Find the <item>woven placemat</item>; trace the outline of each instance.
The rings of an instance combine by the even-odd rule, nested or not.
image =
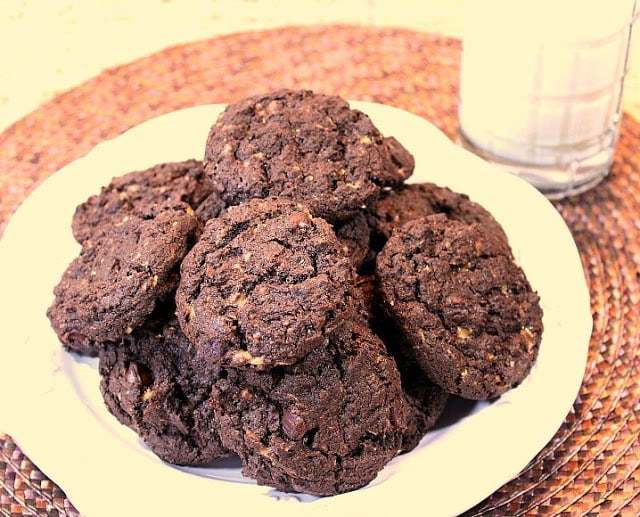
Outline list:
[[[96,144],[150,118],[176,109],[204,103],[230,102],[250,94],[278,87],[308,88],[353,99],[374,101],[404,108],[426,118],[455,138],[460,41],[403,29],[329,26],[325,27],[295,27],[231,35],[169,48],[124,66],[114,68],[48,102],[0,134],[0,232],[19,203],[42,180],[67,163],[85,154]],[[640,221],[640,124],[627,114],[622,119],[620,141],[611,175],[595,189],[569,201],[555,202],[578,243],[591,294],[594,327],[583,385],[573,408],[552,440],[520,474],[467,514],[521,515],[532,510],[549,515],[640,515],[640,422]],[[24,455],[9,436],[0,434],[0,515],[78,515],[62,491]]]

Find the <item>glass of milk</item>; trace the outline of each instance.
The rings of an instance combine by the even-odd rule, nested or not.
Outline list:
[[[640,10],[640,0],[469,0],[464,37],[461,70],[459,118],[461,143],[477,154],[526,179],[550,198],[558,198],[582,192],[598,183],[609,171],[617,139],[624,79],[631,58],[629,50],[633,26]]]

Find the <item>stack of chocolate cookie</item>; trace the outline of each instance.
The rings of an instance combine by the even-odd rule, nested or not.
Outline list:
[[[213,124],[206,140],[204,159],[162,164],[117,178],[77,208],[71,228],[82,249],[54,290],[55,298],[47,314],[64,347],[78,354],[98,356],[102,395],[109,410],[122,423],[132,428],[159,457],[174,464],[207,465],[228,454],[240,456],[244,474],[282,491],[332,495],[366,486],[395,455],[413,449],[442,413],[450,395],[489,400],[521,382],[535,361],[542,331],[539,299],[514,261],[505,234],[490,214],[468,198],[432,184],[405,184],[414,169],[413,157],[394,137],[382,135],[367,116],[338,97],[303,91],[284,90],[247,98],[229,106]]]

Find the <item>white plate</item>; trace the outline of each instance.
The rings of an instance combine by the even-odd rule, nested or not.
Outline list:
[[[88,155],[63,168],[34,191],[12,218],[0,243],[0,271],[2,328],[0,429],[11,434],[26,454],[49,476],[61,486],[82,514],[91,517],[121,515],[217,515],[228,511],[257,510],[264,516],[306,515],[353,512],[385,516],[396,513],[399,504],[422,508],[425,515],[454,515],[468,509],[516,475],[552,437],[570,409],[581,384],[592,323],[588,293],[579,256],[569,230],[551,203],[522,180],[497,170],[458,147],[425,120],[407,112],[379,104],[351,103],[368,114],[384,134],[396,136],[415,156],[417,166],[411,181],[431,181],[464,193],[490,210],[508,234],[516,257],[541,299],[545,328],[538,360],[527,380],[492,404],[472,404],[466,417],[458,415],[427,435],[416,450],[393,460],[369,487],[334,497],[320,498],[286,495],[243,479],[234,461],[215,469],[181,469],[165,465],[140,444],[133,432],[117,423],[102,405],[95,360],[80,359],[63,351],[44,314],[52,299],[52,289],[79,248],[71,236],[70,223],[74,208],[115,176],[161,162],[201,157],[208,130],[223,107],[219,105],[202,106],[174,112],[144,123],[113,140],[97,146]]]

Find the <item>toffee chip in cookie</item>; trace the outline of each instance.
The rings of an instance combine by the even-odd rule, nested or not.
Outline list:
[[[166,209],[150,220],[131,215],[118,224],[105,226],[100,232],[83,242],[80,253],[68,266],[54,290],[54,301],[47,311],[52,326],[65,348],[84,355],[96,355],[98,343],[119,340],[142,323],[154,309],[157,301],[162,299],[175,289],[177,282],[177,267],[192,244],[198,223],[190,208],[186,204],[180,209]]]
[[[332,329],[341,324],[341,316],[347,309],[347,294],[353,283],[354,271],[350,260],[342,250],[332,227],[321,218],[313,217],[306,207],[282,198],[252,199],[229,208],[218,217],[209,221],[198,242],[184,259],[181,268],[181,279],[176,293],[177,313],[184,332],[194,344],[201,356],[211,363],[261,369],[296,362],[314,349],[325,344]]]
[[[247,199],[274,196],[285,197],[307,205],[313,214],[324,218],[331,223],[348,219],[376,198],[384,188],[398,187],[413,171],[396,165],[390,155],[383,136],[365,113],[351,108],[347,102],[339,97],[315,93],[307,90],[280,90],[247,98],[228,106],[211,128],[207,139],[204,158],[206,169],[226,205],[237,204]]]
[[[430,379],[448,392],[470,399],[491,399],[519,384],[528,374],[536,360],[543,328],[539,297],[532,289],[523,271],[515,262],[510,252],[506,251],[501,237],[476,223],[470,225],[448,219],[443,214],[416,219],[396,228],[378,256],[376,263],[377,285],[383,310],[402,333],[408,348],[408,355],[414,358]]]
[[[227,376],[215,384],[213,401],[223,444],[238,454],[243,463],[243,473],[263,484],[284,491],[326,496],[354,490],[368,484],[397,453],[401,447],[406,415],[398,371],[392,358],[388,356],[381,341],[365,326],[351,321],[324,346],[316,349],[299,362],[264,372],[230,369]]]
[[[207,218],[218,214],[223,207],[222,201],[213,193],[211,184],[206,177],[202,161],[192,159],[184,161],[157,164],[147,169],[134,171],[115,178],[97,194],[90,197],[76,208],[72,221],[72,231],[77,241],[81,243],[92,236],[106,225],[118,224],[131,215],[145,219],[154,218],[162,209],[180,207],[186,203],[195,211],[207,197]]]
[[[181,465],[205,465],[230,454],[220,441],[217,424],[210,402],[211,387],[215,380],[214,370],[204,370],[194,360],[187,341],[171,311],[155,319],[151,318],[118,343],[109,343],[100,349],[99,356],[100,389],[106,406],[119,422],[133,429],[156,455],[169,463]]]

